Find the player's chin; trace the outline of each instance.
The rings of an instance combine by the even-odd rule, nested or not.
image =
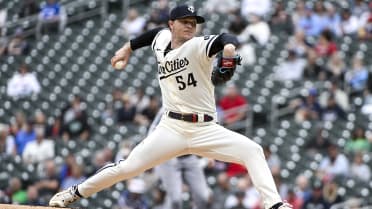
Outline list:
[[[194,36],[194,34],[192,33],[186,33],[184,36],[185,41],[192,39]]]

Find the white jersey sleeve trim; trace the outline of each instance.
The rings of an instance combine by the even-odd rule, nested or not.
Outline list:
[[[161,33],[165,31],[166,30],[170,30],[167,28],[163,28],[165,29],[160,30],[157,34],[153,40],[151,47],[154,52],[155,50],[156,42]]]
[[[209,41],[206,46],[206,54],[207,58],[210,51],[212,44],[218,36],[219,35],[214,35]]]

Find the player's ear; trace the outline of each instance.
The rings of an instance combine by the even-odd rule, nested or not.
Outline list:
[[[168,23],[169,28],[172,30],[173,28],[174,21],[173,20],[169,20]]]

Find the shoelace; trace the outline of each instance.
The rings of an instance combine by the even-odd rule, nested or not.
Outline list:
[[[79,199],[79,196],[76,195],[72,189],[69,189],[69,190],[61,194],[64,200],[69,203],[73,202],[78,199]]]

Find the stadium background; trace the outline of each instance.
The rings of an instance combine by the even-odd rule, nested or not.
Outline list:
[[[19,11],[23,0],[1,0],[0,10],[7,11],[6,22],[6,29],[2,28],[2,36],[9,40],[19,34],[28,44],[28,49],[19,55],[5,53],[0,56],[0,114],[1,132],[16,137],[24,124],[30,122],[36,130],[38,122],[43,123],[44,131],[58,129],[57,120],[63,124],[63,115],[77,94],[86,117],[87,135],[67,136],[61,133],[48,132],[46,137],[54,142],[53,160],[28,163],[22,158],[22,153],[7,153],[3,146],[0,154],[0,203],[45,204],[52,192],[41,185],[42,180],[52,180],[46,175],[45,168],[49,166],[55,167],[59,183],[63,182],[61,170],[70,157],[82,168],[83,177],[93,173],[97,167],[115,159],[118,152],[125,154],[131,146],[143,138],[146,132],[148,121],[140,117],[129,121],[116,121],[114,108],[110,110],[110,105],[115,105],[116,96],[124,92],[123,100],[131,100],[139,89],[143,89],[145,95],[157,98],[160,94],[156,77],[156,61],[150,50],[142,49],[135,51],[127,68],[123,71],[115,71],[109,64],[110,57],[128,38],[131,34],[126,34],[121,24],[127,14],[129,6],[138,10],[140,16],[151,22],[155,16],[150,16],[160,6],[158,1],[102,1],[94,0],[84,1],[60,0],[59,2],[65,10],[66,24],[58,31],[45,31],[45,27],[38,30],[39,22],[37,14],[20,18]],[[347,175],[326,176],[318,180],[320,163],[327,157],[326,147],[317,146],[314,140],[318,134],[336,146],[346,156],[351,166],[356,152],[362,150],[362,162],[371,169],[371,149],[363,147],[359,150],[346,150],[346,145],[354,136],[354,130],[360,127],[364,130],[361,138],[365,139],[370,147],[371,141],[372,117],[368,116],[369,94],[371,82],[367,78],[361,89],[355,89],[346,77],[337,77],[336,80],[348,95],[350,108],[346,110],[344,116],[336,119],[314,118],[298,119],[298,111],[301,107],[291,108],[296,98],[304,98],[314,94],[316,97],[329,90],[328,86],[335,80],[332,76],[313,74],[301,76],[301,80],[282,80],[274,73],[288,57],[288,44],[292,39],[296,27],[291,21],[296,11],[297,1],[285,0],[272,2],[269,12],[263,16],[263,20],[269,24],[271,32],[268,41],[262,45],[251,39],[245,42],[253,47],[256,60],[239,67],[232,81],[238,88],[240,93],[248,100],[248,106],[242,107],[248,116],[242,121],[231,125],[231,129],[236,129],[256,141],[269,148],[280,160],[280,168],[276,176],[278,182],[296,193],[298,188],[297,176],[302,175],[309,180],[308,191],[315,190],[321,184],[322,189],[334,181],[341,203],[354,197],[361,198],[360,207],[372,204],[371,193],[372,185],[371,178],[364,180],[352,175],[350,170]],[[354,57],[361,57],[368,72],[372,71],[371,58],[371,22],[351,34],[331,34],[345,64],[345,71],[351,71]],[[246,24],[237,21],[236,17],[226,11],[209,11],[206,7],[207,1],[186,1],[199,9],[208,21],[200,30],[201,34],[215,34],[232,31],[241,33]],[[40,93],[27,96],[8,96],[6,85],[22,64],[26,64],[29,70],[36,75],[41,87]],[[113,208],[129,186],[123,182],[88,199],[81,201],[75,205],[85,208]],[[226,165],[217,163],[213,166],[204,161],[208,182],[212,189],[220,186],[216,183],[219,175],[226,171]],[[346,8],[353,12],[357,1],[320,1],[333,4],[339,15]],[[149,205],[155,206],[154,191],[161,193],[161,188],[155,185],[155,189],[142,193]],[[236,186],[242,174],[231,174],[229,194],[236,195]],[[316,68],[324,70],[330,57],[326,54],[316,57]],[[309,49],[316,47],[321,32],[312,36],[306,36],[306,43]],[[26,191],[31,190],[36,188],[37,199],[33,202],[27,199]],[[14,177],[20,180],[22,186],[13,192]],[[306,1],[306,10],[314,10],[315,1]],[[185,208],[189,208],[190,204],[188,192],[185,187]],[[152,183],[152,173],[148,172],[143,178]],[[223,97],[223,88],[217,88],[218,99]],[[169,1],[169,8],[179,3],[184,1]],[[34,118],[41,113],[45,115],[45,121]],[[310,65],[306,52],[303,56],[307,67]],[[44,5],[44,1],[37,1],[37,5]],[[153,20],[152,25],[162,23]],[[359,1],[366,4],[368,9],[368,1]],[[6,143],[2,135],[2,145]],[[369,15],[372,8],[369,4]]]

